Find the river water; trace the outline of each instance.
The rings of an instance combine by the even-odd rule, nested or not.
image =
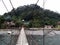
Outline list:
[[[60,31],[55,31],[48,34],[48,35],[45,35],[45,37],[44,37],[44,41],[43,41],[43,35],[27,35],[28,43],[29,43],[29,45],[43,45],[43,42],[44,42],[44,45],[60,45]],[[17,35],[9,35],[9,34],[0,35],[0,45],[16,45],[16,41],[17,41],[18,37]],[[56,32],[54,33],[54,32]],[[41,32],[41,31],[40,31]],[[36,32],[35,32],[36,33]],[[39,33],[40,34],[40,33]],[[56,34],[55,34],[56,33]]]
[[[43,36],[37,35],[28,35],[27,37],[29,44],[30,45],[56,45],[60,45],[60,35],[49,36],[45,36],[44,39],[44,44],[43,43]]]
[[[16,43],[17,37],[19,37],[15,35],[11,35],[5,34],[7,35],[0,35],[0,45],[15,45]]]

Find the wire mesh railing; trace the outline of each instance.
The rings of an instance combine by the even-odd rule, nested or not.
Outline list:
[[[54,45],[52,44],[56,45],[60,45],[59,41],[60,43],[60,31],[58,30],[54,30],[50,29],[48,30],[44,29],[44,33],[45,31],[44,35],[34,35],[36,34],[33,34],[37,32],[32,32],[32,34],[27,35],[27,40],[28,38],[29,45]],[[36,29],[35,31],[37,31]],[[43,30],[42,29],[42,31],[43,31]],[[44,39],[43,40],[43,38],[44,38]],[[44,42],[44,43],[43,44],[43,42]]]
[[[7,35],[0,35],[0,45],[15,45],[16,43],[17,37],[19,36],[15,35],[11,35],[5,34]]]

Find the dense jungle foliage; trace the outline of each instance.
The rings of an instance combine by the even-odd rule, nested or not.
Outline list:
[[[12,9],[10,12],[3,14],[5,15],[0,16],[0,28],[3,28],[1,27],[5,25],[3,25],[4,21],[14,21],[15,25],[16,26],[20,26],[24,23],[25,26],[28,27],[43,27],[45,25],[51,25],[56,26],[58,21],[60,21],[60,14],[46,9],[44,9],[41,7],[37,5],[33,4],[29,5],[27,5],[21,6],[16,9]],[[23,20],[25,21],[22,21]]]

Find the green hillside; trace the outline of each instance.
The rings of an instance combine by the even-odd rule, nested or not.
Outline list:
[[[21,6],[14,10],[13,8],[10,12],[6,13],[2,16],[0,16],[0,28],[2,24],[5,20],[10,21],[11,21],[11,20],[15,22],[16,26],[21,26],[23,22],[21,21],[24,20],[24,25],[28,27],[43,27],[45,25],[51,25],[56,26],[58,21],[60,21],[60,14],[49,10],[44,9],[37,5],[33,4],[29,5]],[[4,18],[1,18],[2,17]]]

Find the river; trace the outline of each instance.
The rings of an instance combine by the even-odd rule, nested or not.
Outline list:
[[[17,35],[11,35],[5,34],[7,35],[0,35],[0,45],[15,45],[18,37]]]
[[[27,39],[28,39],[29,45],[43,45],[43,31],[42,30],[40,31],[40,30],[37,30],[37,31],[36,30],[35,31],[32,31],[32,32],[30,31],[30,32],[29,31],[25,31],[27,35]],[[45,30],[45,36],[44,36],[44,45],[60,45],[60,31],[54,31],[54,30],[50,31],[50,32],[46,30]],[[18,38],[18,37],[17,35],[9,35],[9,34],[5,33],[6,34],[0,35],[0,45],[15,45]],[[48,33],[49,32],[49,33]]]

